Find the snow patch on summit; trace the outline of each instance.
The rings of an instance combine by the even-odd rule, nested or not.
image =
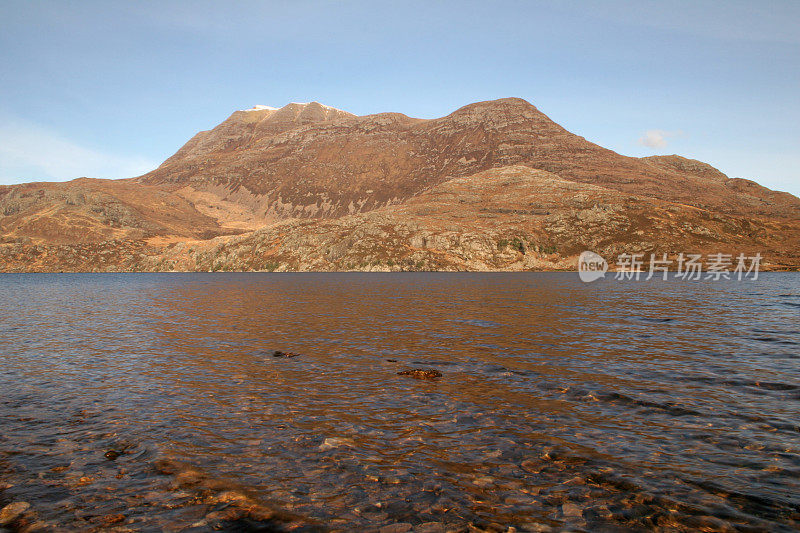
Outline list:
[[[254,111],[264,111],[262,110],[274,111],[278,110],[278,108],[262,105],[257,105],[252,108],[241,111],[251,112]]]
[[[257,105],[249,109],[241,110],[246,112],[263,111],[276,111],[280,109],[278,108],[262,105]],[[345,112],[337,108],[323,104],[318,104],[327,110],[334,111]],[[308,106],[311,102],[290,102],[288,105]]]
[[[328,110],[336,111],[340,111],[343,112],[342,110],[317,102],[320,106]],[[295,105],[306,106],[310,104],[310,102],[290,102],[290,106],[291,104]]]

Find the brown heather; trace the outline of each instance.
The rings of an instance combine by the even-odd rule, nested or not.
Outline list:
[[[800,265],[800,200],[790,194],[772,191],[748,180],[731,179],[707,164],[677,156],[625,157],[568,132],[524,100],[513,98],[470,104],[441,119],[422,120],[395,113],[357,116],[318,104],[290,104],[278,110],[237,111],[215,129],[199,133],[152,173],[126,180],[77,179],[66,183],[37,183],[0,187],[0,271],[324,270],[535,270],[574,269],[578,253],[589,248],[610,259],[621,253],[762,253],[765,269],[797,269]]]

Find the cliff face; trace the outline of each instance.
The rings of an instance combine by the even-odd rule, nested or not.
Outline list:
[[[238,111],[213,130],[198,133],[155,171],[131,180],[77,180],[64,184],[31,184],[0,188],[0,229],[5,245],[0,245],[0,268],[7,270],[243,270],[411,269],[502,270],[574,268],[575,255],[590,248],[610,255],[622,252],[762,252],[774,268],[797,268],[800,230],[800,199],[769,190],[749,181],[730,179],[708,164],[675,156],[630,159],[566,131],[524,100],[512,98],[468,105],[441,119],[421,120],[390,113],[360,117],[316,103]]]

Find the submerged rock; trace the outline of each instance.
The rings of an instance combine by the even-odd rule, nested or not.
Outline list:
[[[437,522],[426,522],[414,528],[414,533],[445,533],[446,530],[444,524]]]
[[[412,369],[399,372],[398,371],[398,375],[409,376],[417,379],[430,380],[437,379],[442,377],[442,373],[436,370],[430,369]]]
[[[565,517],[581,517],[583,514],[583,509],[579,506],[575,504],[570,502],[565,502],[567,503],[562,504],[562,512]]]
[[[11,524],[21,517],[30,507],[30,504],[26,502],[15,502],[8,505],[1,510],[0,511],[0,526],[6,526]]]
[[[384,526],[379,529],[379,533],[403,533],[411,531],[413,526],[409,523],[397,523]]]
[[[112,515],[107,515],[100,518],[99,521],[102,525],[107,527],[122,523],[126,520],[125,514],[110,514]]]
[[[297,357],[301,354],[290,352],[285,352],[277,350],[273,352],[273,357],[280,358],[290,358]]]
[[[201,470],[186,463],[169,459],[160,459],[152,463],[155,471],[160,474],[175,476],[171,489],[184,489],[188,492],[174,492],[173,495],[181,494],[195,502],[208,506],[210,511],[200,522],[195,522],[192,526],[207,529],[220,529],[230,531],[276,531],[293,530],[290,524],[299,524],[313,529],[303,529],[310,531],[318,530],[311,525],[312,521],[288,511],[274,508],[223,479],[213,478]]]
[[[319,446],[319,450],[323,451],[343,446],[350,447],[354,447],[355,443],[352,439],[341,437],[331,437],[324,440],[323,444]]]

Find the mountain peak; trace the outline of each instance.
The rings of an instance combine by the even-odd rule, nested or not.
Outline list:
[[[546,116],[532,104],[524,99],[512,97],[478,102],[472,103],[464,106],[451,113],[448,117],[470,116],[479,119],[484,119],[489,116],[520,116],[530,118],[540,118]]]
[[[253,107],[248,109],[242,110],[240,110],[246,112],[265,111],[274,111],[278,110],[278,108],[262,105],[256,105]]]
[[[433,119],[410,119],[404,115],[384,113],[359,117],[318,102],[293,102],[276,109],[264,105],[236,113],[210,131],[200,132],[156,170],[139,178],[146,184],[183,184],[201,191],[242,196],[259,216],[276,219],[298,217],[332,218],[352,213],[369,211],[390,202],[397,203],[444,181],[495,168],[518,165],[545,170],[568,180],[600,186],[626,194],[649,195],[658,199],[717,209],[740,210],[756,206],[770,214],[784,209],[775,198],[758,203],[738,194],[719,171],[699,162],[676,157],[643,159],[626,157],[592,143],[564,129],[523,98],[505,98],[468,104],[444,117]]]
[[[365,269],[389,259],[395,267],[456,270],[473,269],[566,268],[581,250],[598,249],[597,253],[695,251],[716,251],[719,245],[746,252],[758,250],[775,265],[798,267],[800,260],[793,252],[800,247],[800,199],[764,188],[746,180],[730,179],[706,163],[673,155],[644,158],[625,157],[567,131],[522,98],[505,98],[469,104],[440,119],[414,119],[395,113],[356,116],[317,102],[292,102],[278,109],[263,105],[236,112],[211,130],[199,132],[157,169],[132,181],[79,180],[65,184],[30,184],[0,189],[0,269],[217,269],[221,267],[240,269]],[[525,246],[507,248],[499,244],[525,235]],[[88,255],[83,243],[93,243],[94,255]],[[18,239],[35,239],[30,250]],[[251,232],[249,237],[213,237]],[[155,252],[142,252],[145,240]]]
[[[330,110],[346,113],[346,111],[330,106],[321,103],[316,101],[310,102],[292,102],[287,105],[293,105],[305,107],[312,106],[319,106],[325,109]]]
[[[324,110],[339,113],[343,113],[348,115],[352,114],[342,110],[314,101],[310,102],[291,102],[280,108],[264,105],[256,105],[252,108],[241,110],[242,112],[279,111],[288,109],[297,110],[303,110],[309,108],[320,108]]]

